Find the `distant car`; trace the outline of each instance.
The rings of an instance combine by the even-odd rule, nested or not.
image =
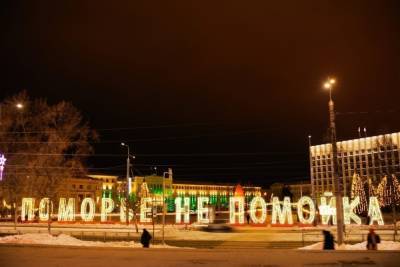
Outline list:
[[[202,227],[202,229],[201,230],[209,232],[232,232],[233,230],[233,229],[230,225],[224,224],[209,224],[209,225]]]

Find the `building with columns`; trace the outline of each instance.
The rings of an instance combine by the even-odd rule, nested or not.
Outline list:
[[[375,183],[388,174],[400,175],[400,132],[394,133],[356,139],[337,142],[338,154],[338,158],[339,178],[341,182],[344,196],[350,196],[352,180],[354,175],[366,178],[373,183]],[[332,148],[331,144],[324,144],[320,145],[310,146],[310,163],[312,195],[318,199],[324,192],[335,192],[335,186],[332,168]]]

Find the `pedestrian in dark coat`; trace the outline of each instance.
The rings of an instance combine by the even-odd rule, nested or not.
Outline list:
[[[250,217],[249,210],[246,215],[247,223],[248,225],[250,222]]]
[[[380,236],[375,233],[374,231],[375,230],[371,228],[369,231],[367,238],[367,249],[370,250],[377,250],[377,246],[379,242],[380,244]]]
[[[150,242],[150,241],[152,237],[149,232],[145,229],[143,229],[143,232],[141,236],[141,243],[143,246],[143,248],[149,248]]]
[[[324,236],[323,249],[326,250],[334,250],[334,238],[332,234],[328,231],[324,230],[322,231]]]

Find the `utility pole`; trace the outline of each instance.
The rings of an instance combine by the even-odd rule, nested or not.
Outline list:
[[[343,244],[343,234],[344,230],[343,215],[342,191],[341,182],[338,173],[339,167],[339,162],[337,156],[336,130],[335,119],[335,112],[334,103],[332,99],[332,88],[336,81],[333,79],[329,79],[324,85],[325,89],[329,89],[329,95],[330,99],[328,104],[329,110],[330,130],[332,151],[332,157],[331,161],[332,165],[332,176],[334,180],[335,187],[336,203],[337,230],[337,239],[338,245]]]
[[[308,143],[309,157],[310,171],[311,189],[311,194],[312,198],[314,201],[316,200],[315,191],[314,179],[312,163],[312,157],[311,144],[311,140],[312,136],[310,135],[308,135]]]
[[[129,223],[129,206],[130,188],[130,165],[130,149],[128,145],[122,142],[121,145],[122,146],[127,148],[127,157],[126,162],[127,160],[126,171],[126,191],[125,208],[126,224],[128,227]]]
[[[162,225],[162,244],[165,245],[165,224],[166,214],[165,197],[165,181],[167,173],[170,180],[172,177],[172,169],[170,168],[169,167],[168,172],[163,172],[163,183],[162,200],[163,208]]]

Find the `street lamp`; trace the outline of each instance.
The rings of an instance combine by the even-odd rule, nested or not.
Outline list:
[[[163,211],[162,224],[162,244],[165,245],[165,220],[166,214],[165,197],[165,183],[166,175],[168,175],[168,178],[171,179],[172,179],[172,169],[170,168],[169,167],[168,172],[163,172],[163,182],[162,187],[163,185],[162,196]]]
[[[25,106],[21,103],[20,102],[16,103],[15,107],[18,109],[23,109],[24,107]]]
[[[329,91],[329,101],[328,105],[329,109],[330,129],[330,133],[332,150],[332,157],[331,161],[332,165],[332,176],[334,180],[336,197],[336,206],[337,228],[337,235],[338,243],[340,246],[343,242],[343,233],[344,229],[343,218],[343,208],[342,197],[341,184],[339,179],[338,170],[337,146],[336,139],[335,111],[334,107],[334,103],[332,99],[332,89],[336,82],[335,78],[328,78],[326,82],[324,83],[323,87]]]
[[[130,172],[130,157],[135,158],[134,156],[130,155],[130,146],[123,142],[121,142],[121,146],[127,148],[127,157],[126,176],[126,199],[125,203],[126,203],[125,207],[126,211],[126,224],[129,225],[129,197],[131,188],[130,187],[130,176],[129,178]]]
[[[22,102],[18,102],[15,104],[15,108],[19,110],[25,109],[24,108],[24,104]],[[3,106],[1,102],[0,104],[0,126],[2,123],[2,106]]]

